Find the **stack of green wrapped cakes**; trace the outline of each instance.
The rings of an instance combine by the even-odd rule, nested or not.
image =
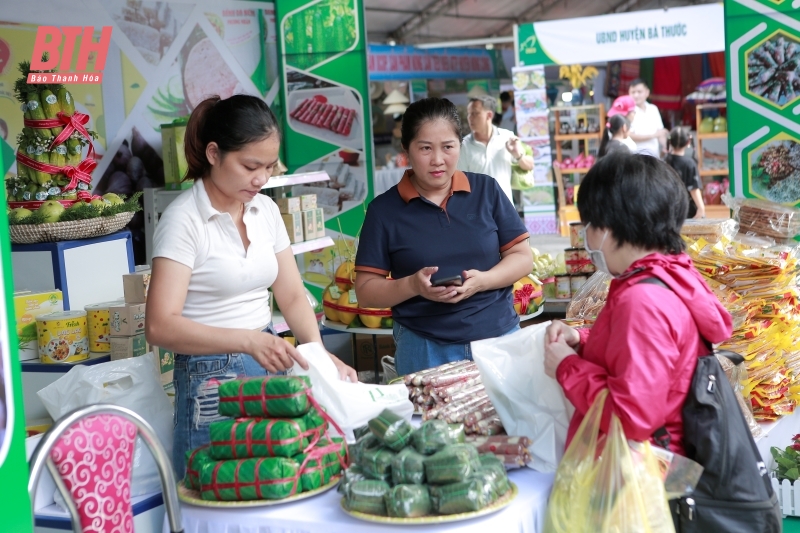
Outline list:
[[[345,496],[345,505],[348,510],[367,514],[400,518],[415,518],[433,515],[449,515],[479,511],[495,502],[511,489],[503,463],[493,454],[479,455],[475,446],[465,443],[463,426],[454,427],[441,420],[428,420],[416,431],[408,422],[388,410],[369,422],[370,432],[359,438],[351,450],[353,463],[345,472],[339,489]]]
[[[346,464],[346,447],[342,438],[328,438],[326,420],[310,399],[310,383],[307,377],[272,376],[264,378],[236,380],[219,385],[219,414],[230,417],[210,424],[210,445],[187,452],[187,473],[184,481],[187,488],[199,491],[202,499],[221,501],[276,500],[314,490],[330,483]]]

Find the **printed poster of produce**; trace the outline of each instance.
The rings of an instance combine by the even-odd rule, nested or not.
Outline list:
[[[512,76],[517,124],[517,132],[521,139],[530,146],[533,152],[534,166],[534,181],[538,184],[551,183],[550,170],[552,163],[549,129],[549,110],[547,102],[545,78],[543,64],[527,67],[514,67]]]
[[[14,315],[13,300],[13,279],[10,246],[9,239],[0,239],[0,276],[2,280],[0,287],[0,376],[0,477],[3,481],[3,497],[0,501],[0,512],[3,518],[3,527],[4,531],[26,532],[33,531],[31,520],[31,503],[27,494],[28,466],[25,453],[25,423],[22,405],[22,380],[18,352],[18,341],[15,327],[10,327],[10,321]],[[9,230],[7,216],[3,214],[0,218],[0,234],[7,235]],[[0,168],[8,167],[8,161],[4,161],[4,151],[0,151]],[[5,193],[0,190],[0,200],[5,201]]]
[[[365,204],[373,197],[371,112],[368,87],[367,54],[363,21],[363,3],[358,0],[286,0],[277,4],[277,26],[283,81],[282,100],[285,104],[284,124],[286,164],[290,172],[326,171],[331,180],[292,187],[292,196],[311,193],[317,194],[318,204],[324,211],[329,235],[352,240],[359,232],[364,219]],[[318,297],[327,282],[323,278],[305,275],[305,279]],[[297,260],[304,275],[319,269],[319,263],[312,269],[307,255]]]
[[[56,0],[35,0],[19,4],[10,18],[11,27],[2,26],[3,38],[0,42],[0,59],[3,55],[3,43],[8,45],[9,57],[0,73],[0,131],[12,143],[23,124],[18,102],[7,96],[18,75],[15,68],[20,61],[31,59],[36,25],[62,25],[76,21],[81,25],[112,26],[112,37],[102,85],[70,85],[78,110],[91,116],[89,127],[100,134],[94,145],[98,153],[98,164],[93,174],[94,194],[113,192],[129,195],[148,187],[161,187],[164,183],[160,125],[187,116],[206,96],[217,95],[223,98],[239,93],[258,95],[280,112],[277,102],[280,87],[274,3],[243,1],[206,3],[130,0],[104,0],[95,4],[80,3],[73,6],[66,22],[61,4]],[[133,233],[135,259],[138,265],[146,261],[142,213],[136,213],[129,226]]]
[[[731,194],[740,197],[754,197],[789,206],[800,206],[800,125],[797,121],[797,115],[800,111],[800,70],[797,65],[800,42],[800,11],[794,7],[796,3],[777,4],[768,0],[747,1],[726,0],[725,17],[728,63],[731,69],[727,81],[728,106],[727,110],[730,181]]]

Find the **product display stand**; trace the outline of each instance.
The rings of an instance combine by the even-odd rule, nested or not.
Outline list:
[[[322,318],[322,325],[327,328],[346,333],[351,334],[352,338],[353,361],[355,362],[356,358],[356,335],[360,334],[372,336],[373,344],[373,351],[375,374],[375,384],[380,383],[379,374],[380,362],[379,364],[378,344],[377,337],[380,335],[393,335],[393,330],[389,328],[350,328],[342,323],[330,321],[326,318]]]
[[[145,226],[145,242],[147,263],[152,265],[153,238],[158,221],[168,205],[184,191],[174,191],[161,188],[146,188],[143,195]],[[322,182],[331,180],[329,176],[325,171],[318,171],[307,173],[295,174],[271,177],[262,190],[303,184]],[[331,246],[334,244],[332,239],[327,237],[292,245],[295,255]]]
[[[102,301],[110,301],[123,297],[122,275],[134,272],[134,263],[131,233],[127,229],[110,235],[88,239],[31,244],[16,244],[11,247],[15,291],[29,290],[35,293],[57,289],[62,290],[64,310],[82,310],[86,305]]]

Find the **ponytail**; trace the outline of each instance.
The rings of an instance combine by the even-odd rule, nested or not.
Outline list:
[[[212,96],[202,101],[192,112],[185,130],[184,145],[185,156],[188,169],[184,179],[199,179],[205,176],[210,170],[210,164],[206,155],[206,148],[207,144],[202,141],[202,133],[209,112],[220,100],[220,96]]]
[[[227,153],[241,150],[248,144],[264,140],[275,134],[280,135],[276,118],[266,103],[258,97],[246,95],[235,95],[223,100],[218,96],[213,96],[204,100],[193,110],[186,127],[184,142],[184,148],[188,169],[184,179],[202,179],[212,170],[205,152],[209,143],[216,143],[222,157]]]
[[[624,126],[630,126],[628,121],[622,114],[611,116],[606,124],[606,130],[601,142],[598,152],[598,158],[606,155],[608,149],[608,145],[612,137],[618,133]]]
[[[675,127],[670,133],[668,140],[668,148],[680,149],[688,146],[690,139],[689,135],[684,128],[679,127]]]

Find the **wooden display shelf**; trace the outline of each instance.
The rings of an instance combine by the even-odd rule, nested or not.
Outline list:
[[[595,132],[593,133],[564,134],[556,134],[553,138],[557,141],[588,140],[595,139],[602,140],[602,132]]]
[[[727,139],[728,135],[727,132],[718,132],[714,133],[698,133],[697,138],[702,140],[717,139]]]
[[[695,152],[697,155],[697,160],[700,176],[702,177],[722,175],[729,175],[728,169],[704,169],[704,141],[727,139],[728,135],[726,132],[699,133],[699,129],[703,118],[703,111],[714,109],[720,110],[720,114],[724,114],[727,119],[726,103],[716,103],[712,104],[698,104],[696,107],[696,123],[698,131],[696,138]]]
[[[699,169],[699,173],[701,177],[710,176],[720,176],[729,175],[729,169]]]

